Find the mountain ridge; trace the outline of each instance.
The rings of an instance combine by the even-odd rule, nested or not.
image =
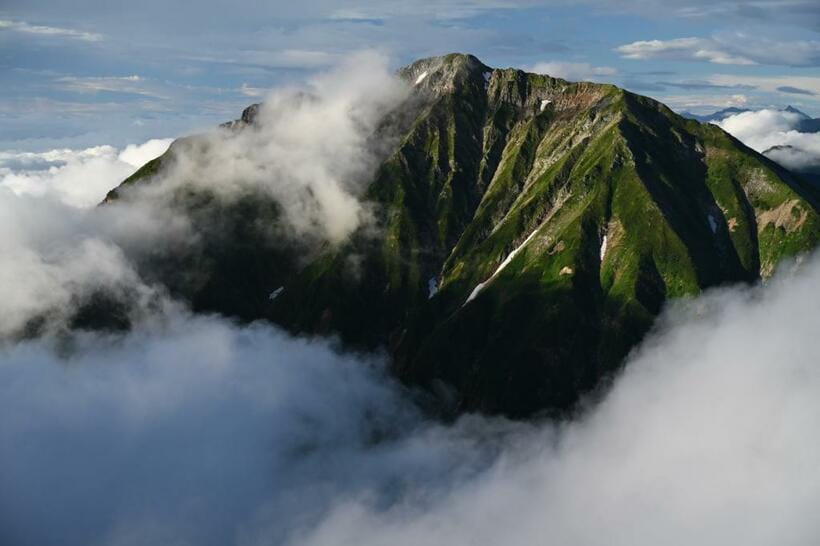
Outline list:
[[[454,411],[476,410],[522,417],[540,411],[566,411],[610,373],[650,327],[668,299],[690,296],[712,286],[767,278],[781,259],[808,251],[820,241],[817,192],[715,126],[684,119],[660,103],[607,84],[577,83],[513,69],[490,68],[472,55],[452,54],[417,61],[396,72],[411,88],[407,127],[393,150],[380,165],[362,198],[376,205],[379,234],[358,232],[337,248],[323,248],[302,263],[281,248],[216,251],[205,263],[226,271],[190,292],[178,282],[178,291],[197,307],[252,319],[266,318],[295,333],[338,335],[347,346],[369,350],[386,345],[396,374],[409,384],[425,386]],[[125,187],[161,176],[165,157],[154,160],[124,182]],[[256,120],[253,105],[226,129],[239,131]],[[214,295],[229,286],[232,299],[254,303],[238,313],[236,303]],[[247,265],[237,272],[223,262],[233,259]],[[115,189],[108,200],[120,199]],[[234,287],[247,284],[247,293]]]

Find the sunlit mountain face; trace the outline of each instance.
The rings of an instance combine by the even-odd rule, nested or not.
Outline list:
[[[814,2],[436,3],[195,4],[118,6],[84,0],[69,7],[48,1],[0,5],[0,117],[0,545],[24,545],[665,544],[815,544],[814,508],[819,504],[820,382],[815,336],[820,322],[820,98],[820,11]]]

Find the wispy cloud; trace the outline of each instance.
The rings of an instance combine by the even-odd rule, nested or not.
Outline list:
[[[803,90],[802,96],[809,100],[818,100],[820,96],[820,77],[810,76],[789,76],[785,75],[769,76],[752,76],[728,74],[717,74],[707,78],[710,82],[721,85],[751,85],[761,90],[776,93],[794,94],[795,89]]]
[[[68,76],[59,78],[55,81],[64,89],[81,93],[88,93],[107,92],[131,94],[164,99],[168,97],[151,88],[145,79],[137,75],[123,76],[87,77]]]
[[[668,81],[654,82],[662,88],[669,87],[688,90],[738,90],[747,91],[756,89],[756,86],[747,84],[737,83],[739,84],[724,85],[702,80],[686,80],[682,81]]]
[[[775,89],[782,93],[814,96],[818,94],[809,90],[791,86],[785,85],[787,86],[780,86]]]
[[[68,38],[92,42],[100,41],[104,38],[101,34],[89,32],[66,28],[37,25],[33,25],[23,21],[0,20],[0,30],[6,30],[29,34]]]
[[[734,33],[710,37],[689,37],[666,40],[650,40],[638,41],[619,46],[615,50],[625,58],[642,60],[651,59],[689,61],[697,61],[728,65],[753,65],[816,66],[820,65],[820,41],[811,40],[781,41],[766,39],[741,33]]]
[[[711,39],[691,37],[668,40],[655,40],[637,41],[617,47],[616,51],[626,58],[633,59],[657,59],[705,61],[718,64],[747,65],[757,64],[756,62],[741,55],[735,55],[725,50],[722,45]]]
[[[263,88],[255,87],[251,86],[244,82],[239,89],[239,91],[243,96],[252,97],[259,97],[263,96],[267,91]]]

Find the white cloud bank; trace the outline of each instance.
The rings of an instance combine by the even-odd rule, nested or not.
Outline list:
[[[764,152],[776,146],[789,148],[774,149],[767,153],[769,157],[786,167],[798,171],[812,169],[820,170],[820,133],[807,133],[798,131],[797,128],[802,118],[799,114],[781,110],[764,109],[757,111],[745,112],[729,117],[718,123],[719,126],[758,152]]]
[[[39,153],[33,152],[0,151],[0,188],[7,188],[17,194],[39,196],[51,194],[66,204],[76,207],[90,207],[99,203],[110,190],[148,161],[164,153],[170,144],[172,139],[154,139],[138,145],[130,145],[122,149],[104,145],[81,150],[57,149]]]
[[[100,146],[82,150],[59,149],[41,153],[0,151],[0,344],[36,325],[46,332],[61,331],[81,307],[103,292],[128,305],[128,311],[136,317],[158,303],[162,290],[143,282],[131,262],[134,255],[143,254],[161,243],[165,245],[190,240],[192,235],[187,218],[162,207],[154,208],[142,203],[97,207],[107,192],[147,161],[161,154],[169,146],[170,140],[152,140],[140,145],[131,145],[119,150],[110,146]]]

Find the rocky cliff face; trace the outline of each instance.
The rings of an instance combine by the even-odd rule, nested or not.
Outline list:
[[[428,387],[453,409],[499,412],[517,416],[568,408],[615,368],[647,330],[667,299],[693,295],[708,287],[769,277],[781,259],[811,250],[820,240],[819,196],[780,167],[715,127],[680,117],[660,103],[608,85],[571,82],[512,69],[492,69],[470,55],[453,55],[417,61],[397,72],[413,90],[403,109],[384,120],[399,137],[377,170],[363,197],[374,206],[378,230],[361,229],[342,245],[312,248],[307,252],[261,240],[255,230],[261,222],[276,220],[276,204],[264,205],[250,197],[240,208],[221,209],[220,216],[229,225],[203,255],[174,264],[175,279],[188,266],[197,283],[176,283],[178,291],[198,308],[238,315],[246,319],[267,318],[296,333],[337,334],[350,348],[388,347],[395,372],[407,382]],[[124,183],[142,184],[162,175],[164,158],[155,159]],[[231,128],[255,122],[253,106]]]

